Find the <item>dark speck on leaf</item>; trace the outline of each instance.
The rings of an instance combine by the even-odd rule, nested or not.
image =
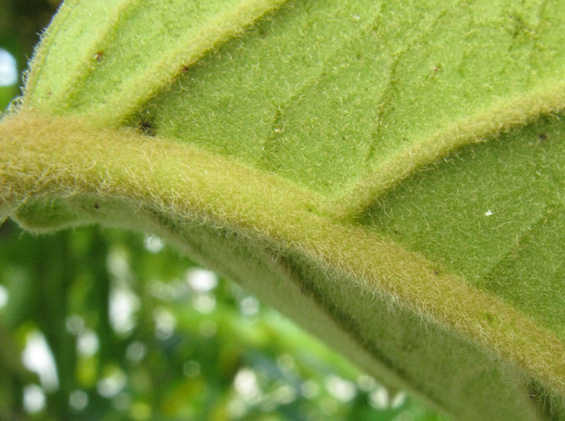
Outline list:
[[[104,52],[102,51],[98,51],[97,53],[96,51],[95,58],[97,62],[101,62],[104,58]]]
[[[547,140],[547,135],[544,133],[542,133],[538,135],[538,139],[541,143],[542,142],[546,140]]]
[[[139,130],[143,133],[150,136],[155,136],[155,128],[149,121],[143,120],[139,122]]]
[[[97,202],[94,202],[94,207],[95,209],[99,209],[100,206],[99,205]]]

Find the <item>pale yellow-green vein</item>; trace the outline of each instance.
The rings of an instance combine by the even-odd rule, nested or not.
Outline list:
[[[120,18],[135,2],[134,0],[106,0],[94,2],[86,7],[82,7],[77,0],[63,2],[55,18],[58,25],[53,25],[49,27],[43,36],[41,43],[35,52],[25,85],[24,94],[24,106],[30,108],[46,109],[55,110],[64,104],[82,81],[89,74],[93,56],[99,49],[100,40],[108,36],[115,27]],[[66,37],[72,36],[74,41],[81,40],[73,44],[69,43],[61,48],[59,35],[56,29],[59,24],[66,27]],[[86,27],[82,22],[86,20],[90,22]]]
[[[340,197],[331,201],[329,207],[334,209],[338,217],[347,218],[359,215],[369,207],[377,203],[379,197],[422,168],[468,145],[489,141],[501,133],[535,121],[538,117],[565,110],[565,82],[561,81],[545,84],[544,88],[506,100],[500,101],[488,109],[470,117],[454,122],[445,129],[395,152],[391,157],[381,163],[364,179]]]
[[[287,0],[247,0],[238,5],[238,7],[226,9],[205,26],[194,38],[177,40],[176,44],[170,46],[167,50],[160,52],[157,60],[152,61],[146,69],[133,78],[126,81],[115,94],[106,100],[104,104],[97,106],[92,112],[97,121],[103,122],[105,126],[117,126],[127,117],[136,110],[146,101],[158,92],[170,85],[176,77],[218,45],[239,34],[255,21],[270,12],[280,7]]]

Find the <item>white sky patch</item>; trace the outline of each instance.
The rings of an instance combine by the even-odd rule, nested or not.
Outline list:
[[[81,411],[85,409],[88,404],[88,394],[81,390],[76,390],[72,392],[71,391],[69,399],[69,403],[72,408],[77,411]]]
[[[207,270],[201,269],[189,269],[186,275],[188,283],[193,290],[199,292],[208,292],[214,289],[218,284],[218,276],[213,272]]]
[[[114,397],[125,387],[127,382],[127,377],[122,371],[116,370],[113,373],[105,377],[98,382],[97,386],[97,390],[100,395],[106,398],[110,398]]]
[[[99,339],[95,332],[91,329],[87,329],[80,334],[77,339],[77,350],[79,354],[85,358],[89,358],[97,353],[99,349]]]
[[[155,335],[158,339],[163,340],[169,339],[174,333],[177,323],[175,316],[171,312],[164,308],[160,308],[155,310],[153,315],[155,324]]]
[[[185,299],[190,292],[190,288],[185,282],[178,280],[171,282],[165,282],[156,280],[149,283],[149,290],[152,295],[162,301],[170,301],[174,300]]]
[[[374,408],[379,409],[384,409],[389,408],[390,404],[390,399],[389,394],[387,389],[383,387],[379,387],[369,395],[369,399],[370,403]]]
[[[7,51],[1,48],[0,49],[0,86],[10,86],[16,84],[18,80],[17,64],[15,58]]]
[[[165,241],[159,237],[158,237],[154,235],[147,235],[146,234],[144,243],[145,249],[152,253],[156,254],[163,250],[165,246]]]
[[[136,325],[134,314],[140,306],[139,298],[135,294],[128,290],[119,288],[121,289],[112,289],[110,296],[110,321],[115,331],[121,334],[128,334]]]
[[[204,294],[200,294],[193,298],[193,305],[195,309],[199,312],[204,314],[208,314],[214,311],[216,307],[216,300],[214,295],[208,293]]]
[[[139,341],[135,341],[128,345],[126,353],[127,359],[134,363],[139,363],[145,356],[147,352],[147,348],[145,344]]]
[[[375,389],[378,385],[375,379],[372,377],[365,374],[361,374],[358,378],[357,380],[357,384],[360,389],[365,392],[369,392]]]
[[[9,299],[9,295],[8,291],[4,286],[0,285],[0,309],[5,307],[8,303]]]
[[[248,296],[239,301],[239,307],[240,311],[244,316],[249,317],[256,315],[259,311],[260,307],[259,301],[255,297],[251,296]]]
[[[48,392],[57,390],[58,386],[58,379],[56,365],[51,351],[43,334],[37,331],[28,333],[25,348],[23,352],[22,361],[25,367],[38,375],[42,386]]]
[[[391,401],[391,408],[395,409],[398,408],[404,404],[406,400],[406,394],[403,392],[398,392]]]
[[[261,393],[257,377],[255,373],[252,369],[248,368],[243,368],[239,370],[234,379],[234,386],[235,390],[239,393],[245,402],[249,404],[253,404],[257,403],[261,396]]]
[[[313,381],[309,380],[307,380],[302,383],[300,387],[300,391],[303,396],[308,399],[312,399],[318,395],[320,391],[319,388],[318,384]]]
[[[107,260],[107,266],[110,273],[115,277],[118,282],[125,283],[129,282],[132,276],[127,253],[125,250],[118,248],[114,248],[108,253]]]
[[[346,402],[350,401],[355,397],[356,393],[356,387],[354,383],[343,379],[335,375],[328,375],[325,380],[325,384],[326,388],[331,395],[338,400],[342,402]]]
[[[36,413],[44,409],[45,405],[45,394],[43,390],[40,386],[32,384],[24,387],[23,394],[23,402],[24,408],[27,413]]]

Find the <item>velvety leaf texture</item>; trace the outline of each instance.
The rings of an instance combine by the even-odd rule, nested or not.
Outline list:
[[[0,219],[10,216],[27,229],[38,232],[92,223],[158,233],[200,262],[238,282],[322,338],[384,382],[410,390],[447,413],[468,420],[541,420],[565,418],[565,233],[564,187],[565,129],[562,119],[565,102],[565,3],[561,1],[407,1],[161,0],[65,1],[32,59],[23,97],[0,124]]]

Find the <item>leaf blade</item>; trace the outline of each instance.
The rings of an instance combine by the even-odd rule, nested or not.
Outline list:
[[[518,8],[508,1],[443,4],[432,8],[416,0],[409,2],[257,2],[225,3],[228,16],[238,18],[238,5],[251,7],[244,24],[228,17],[226,27],[214,27],[217,15],[211,12],[202,29],[213,42],[196,44],[196,61],[184,71],[184,46],[197,35],[168,42],[166,33],[153,44],[170,46],[164,60],[142,55],[133,64],[115,54],[89,57],[104,64],[112,55],[123,71],[95,71],[82,62],[78,86],[70,76],[61,82],[62,104],[56,104],[36,84],[53,78],[40,50],[21,113],[2,122],[2,209],[32,229],[48,229],[94,221],[156,231],[274,303],[372,370],[413,388],[449,412],[474,420],[486,414],[492,418],[543,419],[563,414],[565,366],[560,302],[534,283],[535,274],[511,285],[512,277],[532,260],[507,261],[520,234],[528,232],[553,205],[561,215],[562,176],[559,162],[564,153],[558,146],[551,153],[527,153],[531,132],[537,130],[539,117],[561,112],[565,99],[561,74],[565,62],[558,22],[565,20],[564,6],[561,2],[528,3]],[[472,192],[500,206],[507,199],[527,199],[506,213],[518,221],[494,226],[493,210],[475,211],[488,203]],[[531,177],[548,167],[540,194],[528,185]],[[503,154],[488,156],[506,137],[513,163]],[[516,164],[503,184],[489,183],[489,178]],[[558,118],[543,136],[564,138]],[[210,49],[247,25],[240,38],[227,40],[216,53]],[[125,19],[119,23],[135,33],[145,26]],[[144,21],[167,6],[151,2]],[[126,39],[107,38],[108,46],[124,41],[130,50],[136,47]],[[506,288],[496,288],[496,276],[506,277]],[[535,290],[520,302],[520,287]],[[63,19],[51,34],[65,33]],[[537,257],[546,249],[526,246]],[[442,157],[456,170],[445,172]],[[446,209],[452,195],[460,204]],[[544,231],[537,240],[556,239]],[[520,189],[505,189],[517,179]],[[559,277],[551,287],[560,292]],[[50,118],[48,113],[72,116]],[[548,261],[556,265],[558,252]],[[495,233],[496,245],[487,242]],[[272,271],[277,281],[267,282]]]

